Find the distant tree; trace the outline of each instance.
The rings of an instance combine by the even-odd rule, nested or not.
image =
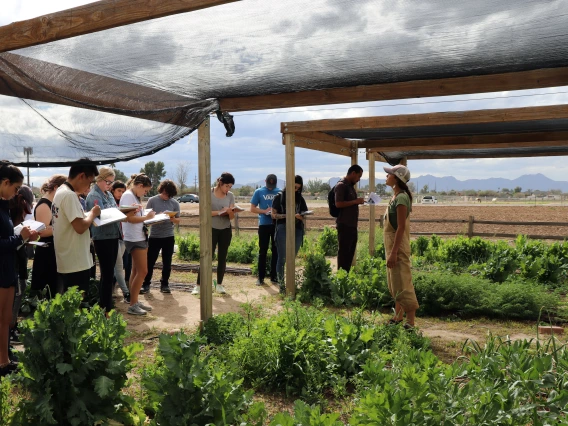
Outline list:
[[[478,195],[478,191],[470,189],[469,190],[465,190],[464,192],[466,196],[474,196]]]
[[[439,195],[443,195],[444,196],[449,194],[445,191],[441,191],[440,193],[439,191]]]
[[[387,188],[386,184],[378,183],[380,184],[376,184],[375,188],[375,192],[379,195],[383,196],[386,195],[386,188]]]
[[[128,178],[121,170],[114,168],[115,176],[115,180],[119,180],[125,183],[128,181]]]
[[[329,183],[322,183],[321,187],[320,188],[320,192],[323,193],[328,193],[331,189]]]
[[[176,182],[178,186],[180,191],[183,192],[187,187],[188,176],[190,171],[190,162],[185,160],[177,162],[176,171]]]
[[[514,193],[518,193],[522,192],[522,188],[520,186],[516,186],[518,187],[515,187],[513,191]]]
[[[161,180],[166,176],[165,166],[163,162],[160,161],[156,162],[152,161],[146,163],[143,168],[140,169],[140,173],[145,173],[151,180],[152,184],[152,188],[149,192],[149,195],[152,196],[157,194],[157,189]]]
[[[407,185],[411,193],[415,193],[416,191],[416,187],[414,183],[413,182],[409,182]]]
[[[323,183],[321,180],[316,178],[317,179],[309,179],[305,186],[305,191],[313,195],[320,192],[321,187]]]
[[[234,195],[244,196],[248,196],[252,195],[255,189],[251,186],[247,185],[245,185],[233,191],[236,194]]]
[[[562,193],[563,192],[559,189],[553,189],[549,191],[551,195],[552,194],[557,195],[561,195]]]
[[[421,194],[427,194],[429,191],[429,187],[426,183],[426,185],[424,185],[420,191]]]
[[[507,188],[502,188],[501,191],[503,193],[507,193],[512,192]]]

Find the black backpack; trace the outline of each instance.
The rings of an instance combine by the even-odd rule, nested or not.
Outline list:
[[[327,199],[329,208],[329,212],[331,216],[336,218],[339,216],[340,210],[336,205],[335,202],[335,190],[336,186],[335,186],[328,192],[328,195]]]

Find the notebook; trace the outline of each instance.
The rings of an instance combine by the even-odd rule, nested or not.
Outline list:
[[[169,215],[164,213],[159,213],[161,214],[157,214],[151,219],[149,219],[143,222],[146,225],[152,225],[158,223],[169,221],[170,221],[170,217]]]
[[[124,221],[126,219],[126,215],[117,208],[108,208],[101,211],[100,217],[94,219],[92,223],[96,226],[103,226],[115,223]]]

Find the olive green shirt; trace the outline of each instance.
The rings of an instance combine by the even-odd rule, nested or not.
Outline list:
[[[407,207],[407,218],[412,210],[412,203],[409,196],[406,192],[401,192],[389,202],[388,209],[389,221],[395,230],[398,228],[397,212],[396,210],[399,205],[403,205]]]

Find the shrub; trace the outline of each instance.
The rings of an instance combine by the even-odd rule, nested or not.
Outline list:
[[[182,260],[189,261],[196,261],[200,260],[200,249],[199,238],[194,234],[189,234],[182,237],[177,237],[178,251],[178,258]]]
[[[242,237],[233,238],[229,247],[227,255],[227,261],[237,263],[251,264],[257,258],[258,250],[258,237],[255,237],[251,239],[246,239]]]
[[[127,381],[127,374],[131,369],[135,353],[142,348],[139,344],[125,346],[126,323],[120,314],[113,310],[107,319],[104,311],[97,306],[88,311],[79,309],[82,299],[81,295],[74,287],[62,296],[58,294],[54,299],[39,304],[33,318],[21,322],[22,341],[27,350],[20,356],[20,363],[23,367],[22,372],[17,378],[27,396],[21,403],[17,424],[26,425],[58,424],[62,425],[91,424],[113,420],[129,424],[138,423],[142,420],[129,412],[135,409],[133,399],[121,393]]]
[[[145,369],[142,378],[143,385],[148,392],[149,410],[155,413],[153,425],[220,425],[234,424],[250,403],[253,391],[243,391],[242,381],[218,366],[209,364],[209,355],[201,356],[200,347],[206,343],[203,338],[178,333],[172,336],[162,334],[159,339],[158,353],[160,357],[158,366]]]
[[[328,414],[322,414],[319,406],[315,405],[310,406],[304,402],[297,400],[294,405],[294,414],[282,413],[277,414],[270,423],[270,426],[294,426],[298,425],[315,426],[344,426],[344,423],[338,420],[340,415],[336,413]]]
[[[331,268],[330,263],[326,260],[324,255],[320,251],[306,255],[305,261],[305,267],[303,271],[303,276],[301,285],[298,292],[299,301],[308,302],[317,297],[325,301],[329,301],[331,298]]]
[[[321,253],[325,256],[337,256],[338,250],[338,234],[336,229],[331,227],[325,226],[317,241],[317,247]]]
[[[217,345],[234,342],[233,341],[239,330],[242,329],[245,324],[245,320],[241,314],[233,312],[220,315],[216,315],[210,318],[205,324],[203,330],[203,335],[207,340],[208,343]]]
[[[492,248],[492,243],[476,237],[470,239],[460,236],[461,237],[444,242],[442,248],[443,261],[450,263],[455,263],[460,266],[467,266],[473,263],[485,263],[490,256]]]
[[[419,256],[423,256],[425,253],[427,249],[429,244],[429,240],[427,237],[423,236],[419,236],[416,240],[412,241],[411,244],[412,254]]]

